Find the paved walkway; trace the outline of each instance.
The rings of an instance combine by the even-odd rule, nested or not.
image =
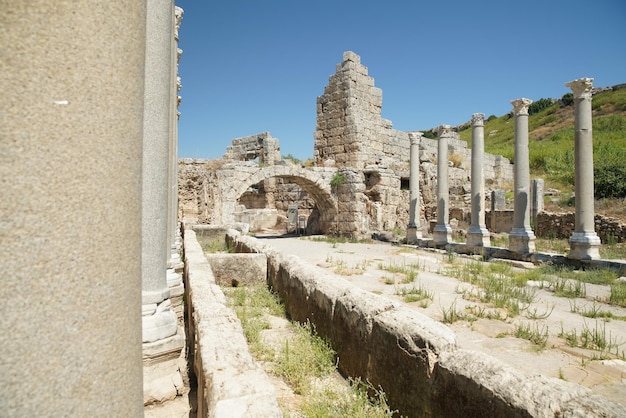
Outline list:
[[[621,345],[619,351],[626,354],[626,321],[591,319],[570,311],[573,305],[592,307],[596,297],[606,297],[610,292],[609,287],[586,284],[587,297],[575,299],[556,297],[553,292],[537,287],[535,300],[526,312],[544,313],[552,311],[547,319],[530,320],[525,313],[505,321],[482,318],[471,322],[461,320],[449,325],[455,331],[460,348],[485,352],[507,363],[521,372],[565,379],[591,388],[594,392],[626,405],[626,362],[619,360],[595,361],[582,361],[583,355],[587,358],[600,353],[568,346],[563,338],[558,337],[558,333],[576,330],[579,334],[585,329],[603,331],[606,338]],[[364,289],[404,303],[401,297],[396,294],[401,287],[421,286],[435,295],[428,307],[422,307],[419,302],[405,304],[437,320],[443,321],[443,311],[449,311],[454,304],[458,312],[465,313],[467,307],[489,307],[479,302],[465,300],[458,291],[471,285],[445,275],[445,269],[451,267],[450,259],[456,265],[478,260],[478,257],[451,256],[442,251],[417,249],[377,242],[365,243],[331,243],[313,240],[308,237],[281,237],[256,235],[265,243],[286,254],[296,255],[306,262],[319,266],[331,274],[336,274]],[[538,326],[540,330],[547,329],[550,334],[546,349],[539,351],[528,341],[512,336],[516,324],[530,323],[532,327]],[[403,277],[378,267],[391,266],[419,265],[417,277],[413,283],[401,284]],[[626,316],[626,309],[602,304],[601,310],[610,310],[614,315]]]

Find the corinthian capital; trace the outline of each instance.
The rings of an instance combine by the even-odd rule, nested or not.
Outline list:
[[[472,115],[472,126],[484,126],[484,113],[475,113],[473,114]]]
[[[592,89],[594,78],[580,78],[575,80],[565,83],[565,86],[571,88],[573,92],[574,98],[591,98],[592,93]]]
[[[452,129],[450,125],[439,125],[441,126],[437,127],[438,136],[441,137],[443,136],[450,137],[452,133]]]
[[[512,104],[514,109],[513,110],[514,116],[527,115],[528,115],[528,106],[533,103],[533,101],[529,99],[525,98],[521,98],[513,100],[512,99],[511,104]]]
[[[423,137],[423,133],[418,131],[413,131],[415,132],[410,132],[408,133],[411,145],[420,145],[421,138]]]

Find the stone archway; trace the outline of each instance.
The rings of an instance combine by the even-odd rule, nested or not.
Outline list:
[[[337,209],[337,201],[331,192],[330,181],[337,169],[320,167],[306,168],[287,163],[261,167],[255,164],[243,163],[234,163],[223,166],[218,172],[218,179],[224,179],[229,181],[218,181],[221,199],[220,208],[222,225],[235,222],[234,215],[238,199],[252,186],[262,181],[273,178],[281,178],[288,182],[296,184],[310,196],[316,203],[319,213],[319,228],[323,234],[331,231],[336,221]]]

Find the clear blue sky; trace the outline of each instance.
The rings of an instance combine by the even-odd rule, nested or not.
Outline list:
[[[456,125],[470,119],[472,113],[503,115],[512,109],[510,101],[523,96],[535,100],[544,97],[557,98],[570,91],[563,83],[582,77],[595,77],[594,87],[608,86],[626,82],[626,0],[489,0],[485,1],[407,0],[289,0],[177,0],[185,12],[180,32],[180,48],[184,50],[179,69],[182,80],[179,132],[179,157],[220,158],[234,138],[267,131],[280,140],[281,152],[305,159],[313,156],[313,136],[316,118],[316,98],[321,95],[344,51],[355,51],[383,93],[382,114],[399,130],[426,130],[441,124]]]

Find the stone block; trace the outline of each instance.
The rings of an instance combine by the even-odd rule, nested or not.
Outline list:
[[[267,278],[267,257],[263,254],[206,254],[207,260],[211,266],[215,278],[216,284],[224,286],[235,286],[259,283],[265,283]]]

